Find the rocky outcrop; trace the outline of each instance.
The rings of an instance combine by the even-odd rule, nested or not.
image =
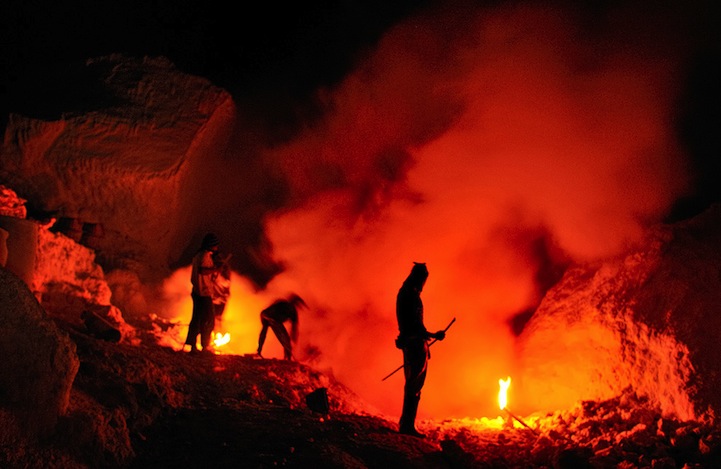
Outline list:
[[[667,415],[683,419],[692,419],[721,412],[721,377],[718,372],[721,353],[721,260],[721,207],[716,206],[695,219],[670,226],[663,226],[652,232],[645,247],[622,258],[605,262],[601,265],[580,267],[569,270],[561,282],[548,293],[519,338],[520,378],[514,383],[524,398],[518,399],[533,409],[551,409],[566,408],[581,400],[603,400],[619,395],[627,388],[647,397]]]
[[[12,189],[0,186],[0,229],[5,235],[2,240],[5,262],[0,264],[23,281],[41,304],[44,310],[55,320],[60,320],[105,340],[119,341],[123,339],[133,341],[135,334],[134,328],[127,324],[119,308],[111,303],[112,292],[105,278],[104,270],[96,263],[96,251],[83,245],[77,240],[60,233],[50,231],[53,220],[43,225],[36,220],[25,219],[24,200],[18,198]]]
[[[103,269],[97,264],[95,251],[78,243],[72,239],[60,233],[53,233],[45,226],[39,226],[37,230],[37,242],[33,274],[30,288],[45,309],[53,318],[62,320],[82,329],[88,326],[82,317],[90,314],[110,323],[108,327],[114,327],[121,333],[123,339],[132,340],[134,329],[126,323],[121,312],[111,301],[112,292],[106,280]]]
[[[3,358],[0,362],[0,407],[9,411],[29,434],[41,436],[52,432],[60,416],[65,414],[68,408],[71,387],[79,368],[79,363],[74,342],[51,320],[22,280],[4,268],[0,268],[0,321],[2,333],[0,337],[0,354]]]
[[[10,115],[0,151],[0,179],[26,199],[32,200],[36,211],[61,220],[73,220],[87,226],[102,226],[104,236],[93,245],[114,265],[129,265],[143,273],[167,267],[168,259],[176,259],[189,243],[189,239],[178,239],[178,228],[187,224],[188,206],[199,202],[194,195],[198,184],[189,168],[201,165],[224,148],[224,137],[235,116],[235,106],[228,93],[205,79],[181,73],[165,58],[128,58],[117,55],[89,60],[78,74],[87,78],[98,88],[96,100],[85,103],[87,109],[64,113],[59,120],[44,120],[18,115]]]

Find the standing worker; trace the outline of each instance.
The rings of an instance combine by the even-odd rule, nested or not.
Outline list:
[[[259,336],[257,354],[262,357],[262,351],[269,326],[281,344],[284,349],[284,359],[288,360],[292,360],[293,356],[293,344],[297,342],[298,338],[298,308],[307,306],[303,299],[296,294],[292,294],[286,299],[281,299],[276,301],[261,312],[260,316],[262,328]],[[291,322],[291,329],[290,336],[284,322]]]
[[[221,330],[224,312],[230,296],[231,280],[231,269],[228,262],[231,256],[230,254],[222,255],[219,250],[213,253],[213,259],[215,264],[218,268],[218,272],[215,276],[213,295],[214,325],[213,331],[217,332]]]
[[[191,295],[193,306],[191,319],[185,344],[190,346],[190,352],[198,352],[197,343],[199,334],[203,351],[210,351],[210,345],[214,322],[214,309],[213,302],[216,277],[222,266],[227,262],[227,258],[223,259],[216,263],[213,256],[218,252],[220,243],[216,235],[211,232],[204,236],[200,248],[193,258],[191,272],[191,280],[192,288]]]
[[[403,350],[403,365],[405,378],[402,413],[399,424],[399,433],[422,438],[426,436],[416,430],[415,423],[421,392],[425,382],[429,357],[430,359],[428,339],[444,340],[446,332],[442,330],[434,333],[428,332],[424,324],[424,312],[423,305],[420,295],[427,279],[429,274],[425,263],[414,263],[410,273],[403,283],[397,294],[396,311],[399,333],[396,343],[396,347]]]

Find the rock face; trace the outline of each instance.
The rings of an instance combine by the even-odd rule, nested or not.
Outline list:
[[[619,395],[627,388],[646,396],[668,415],[683,419],[692,419],[721,412],[721,403],[719,367],[721,322],[721,208],[717,206],[694,219],[671,226],[664,226],[650,234],[648,242],[643,248],[624,257],[595,266],[578,267],[567,272],[561,282],[548,293],[519,338],[520,378],[515,382],[523,396],[520,400],[539,410],[565,408],[581,400],[603,400]]]
[[[2,329],[0,336],[0,353],[4,359],[0,361],[0,407],[11,411],[27,432],[40,436],[52,431],[59,417],[67,412],[72,384],[80,366],[75,346],[66,333],[62,332],[47,315],[23,281],[5,269],[0,267],[0,322]]]
[[[112,261],[130,262],[135,269],[161,267],[187,247],[189,239],[178,239],[178,227],[193,222],[184,218],[189,206],[199,202],[193,198],[194,187],[198,184],[192,176],[214,150],[223,147],[223,139],[234,118],[234,104],[228,93],[203,79],[178,72],[170,62],[162,58],[131,59],[118,56],[109,56],[88,61],[82,74],[94,76],[98,89],[95,101],[84,104],[93,108],[65,114],[58,120],[48,121],[16,115],[10,115],[0,153],[0,179],[27,199],[35,201],[35,210],[56,218],[77,221],[89,227],[102,226],[103,238],[95,241],[96,247]]]
[[[41,304],[43,308],[53,319],[60,320],[86,331],[94,329],[98,335],[103,336],[110,332],[114,341],[122,339],[132,341],[135,331],[126,323],[120,310],[111,301],[112,293],[102,268],[96,263],[96,251],[63,234],[49,231],[48,224],[42,224],[35,220],[25,219],[25,206],[15,202],[25,203],[22,199],[6,197],[0,199],[0,213],[11,213],[18,216],[0,215],[0,228],[5,235],[3,246],[5,261],[1,265],[22,280]],[[14,194],[12,189],[0,187],[5,194]]]
[[[206,229],[187,214],[233,215],[240,203],[254,205],[243,199],[230,199],[225,207],[206,207],[206,186],[225,198],[228,172],[216,171],[230,163],[222,158],[237,118],[231,96],[205,79],[181,74],[166,59],[135,59],[113,56],[87,61],[87,70],[100,82],[98,99],[87,108],[50,121],[15,115],[10,116],[0,154],[0,180],[31,202],[34,214],[68,222],[59,234],[17,217],[15,198],[11,196],[10,211],[2,214],[16,226],[31,226],[39,249],[19,249],[12,243],[30,236],[8,237],[8,265],[20,266],[30,290],[8,272],[3,272],[4,334],[2,346],[7,356],[22,355],[21,361],[4,364],[2,385],[14,383],[0,396],[16,408],[27,404],[23,396],[51,395],[41,415],[58,415],[74,373],[71,359],[57,367],[61,380],[44,360],[63,355],[67,341],[54,337],[44,313],[79,327],[82,311],[90,306],[121,331],[123,340],[133,335],[115,306],[102,269],[95,263],[96,253],[112,271],[117,284],[128,287],[128,298],[146,282],[148,272],[164,275],[170,259],[177,260],[192,241],[181,237]],[[613,399],[630,389],[647,397],[668,415],[688,420],[721,410],[720,336],[721,324],[721,209],[716,207],[696,219],[650,232],[647,242],[620,258],[570,269],[560,283],[550,290],[517,341],[518,374],[514,374],[514,412],[565,409],[580,401]],[[46,364],[54,385],[42,382],[31,389],[14,373],[40,369]],[[93,228],[93,250],[79,244],[86,227]],[[138,300],[142,315],[151,312]],[[215,171],[204,171],[212,159]],[[17,252],[29,254],[20,258],[9,257]],[[42,309],[29,291],[42,302]]]

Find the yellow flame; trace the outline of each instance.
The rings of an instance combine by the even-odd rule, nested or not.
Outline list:
[[[214,343],[215,347],[219,347],[226,344],[230,341],[230,334],[228,333],[223,334],[219,332],[218,331],[215,335]]]
[[[511,382],[511,378],[507,376],[507,380],[499,379],[499,385],[500,387],[498,395],[498,402],[501,410],[505,409],[507,405],[507,391],[510,386]]]

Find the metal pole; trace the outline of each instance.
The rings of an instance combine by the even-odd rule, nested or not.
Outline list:
[[[512,413],[507,408],[505,409],[504,409],[510,417],[514,419],[520,423],[525,427],[537,434],[536,430],[532,428],[521,419]]]
[[[391,376],[403,368],[403,364],[402,364],[386,376],[381,380],[384,381]],[[446,332],[456,320],[455,316],[448,325],[443,331]],[[437,340],[438,339],[433,339],[429,344],[429,346],[433,345]]]

